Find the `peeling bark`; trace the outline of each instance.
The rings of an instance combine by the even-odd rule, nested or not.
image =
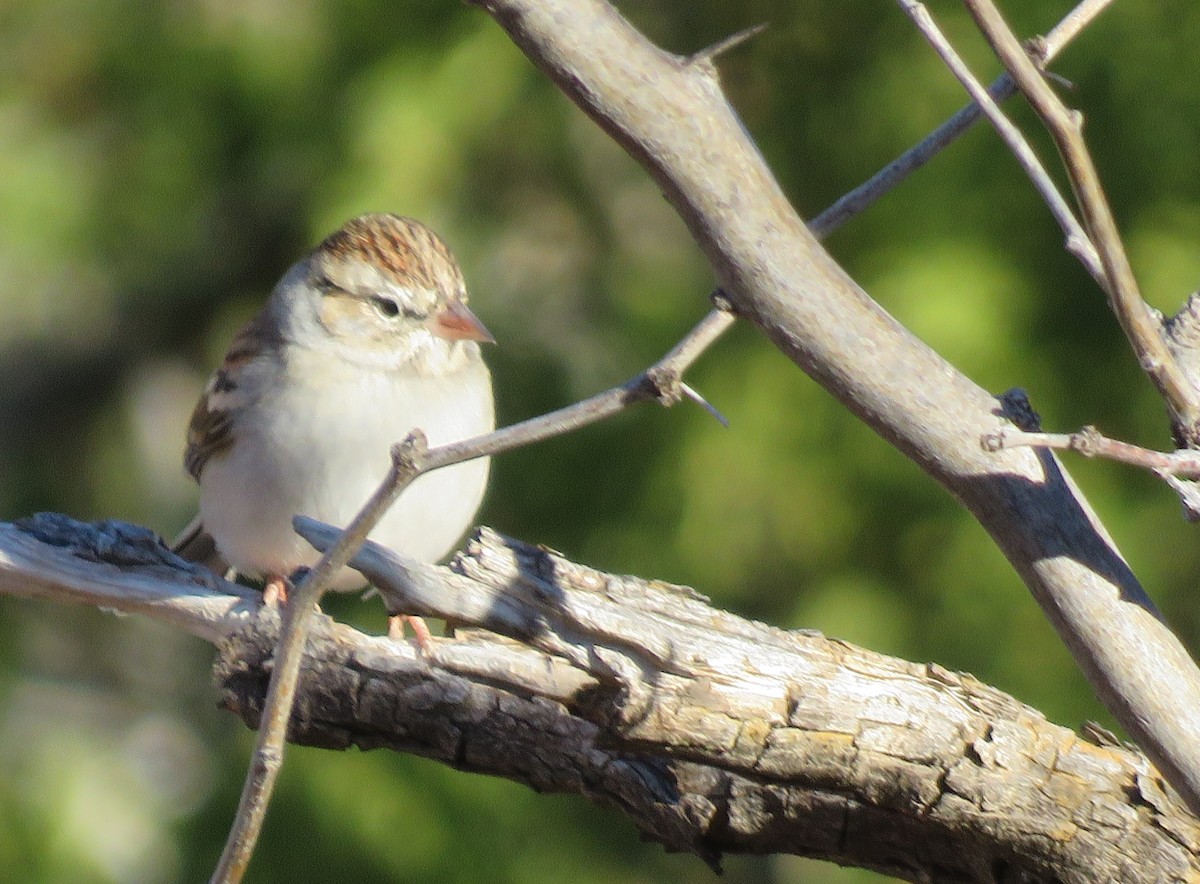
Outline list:
[[[508,778],[539,790],[572,793],[628,816],[647,837],[716,865],[724,853],[790,853],[855,865],[918,881],[1200,881],[1200,825],[1145,757],[1131,747],[1089,741],[968,675],[888,657],[816,633],[784,631],[718,610],[688,587],[605,574],[484,529],[450,569],[408,562],[372,545],[354,563],[383,584],[389,602],[466,623],[453,638],[435,639],[432,654],[321,618],[310,644],[290,738],[326,748],[384,748],[422,755],[461,769]],[[91,526],[47,516],[39,529],[0,525],[0,591],[140,611],[215,641],[220,653],[214,670],[223,703],[254,727],[262,704],[280,616],[240,588],[184,570],[150,533],[113,523]]]

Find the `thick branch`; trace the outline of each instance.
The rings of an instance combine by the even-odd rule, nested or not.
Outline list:
[[[476,628],[435,643],[428,658],[406,643],[365,635],[321,617],[310,639],[290,738],[325,747],[387,748],[424,755],[459,768],[510,778],[539,790],[573,793],[629,816],[649,838],[717,863],[722,853],[788,853],[823,858],[923,881],[1164,881],[1200,876],[1200,825],[1139,752],[1116,745],[1094,745],[971,677],[879,655],[815,634],[789,633],[720,612],[685,587],[603,574],[484,530],[450,569],[404,561],[370,544],[356,560],[399,606],[522,637],[532,648]],[[217,673],[226,704],[254,725],[259,718],[279,627],[278,613],[238,594],[214,603],[231,584],[202,585],[154,552],[148,564],[98,562],[113,531],[46,516],[34,533],[0,524],[0,592],[20,592],[36,582],[39,597],[144,611],[214,640],[220,649]],[[338,532],[306,523],[305,533],[331,541]],[[157,542],[146,531],[134,557]],[[122,581],[136,589],[128,600],[115,587]]]
[[[213,643],[253,618],[261,602],[261,594],[219,578],[202,566],[185,561],[171,551],[157,535],[147,529],[113,520],[87,525],[57,514],[43,513],[13,524],[0,522],[0,593],[21,597],[77,603],[117,612],[143,614]]]
[[[977,440],[1002,428],[1002,407],[877,306],[819,245],[793,210],[721,92],[715,69],[706,62],[691,64],[652,45],[603,0],[484,0],[482,4],[535,64],[650,172],[691,230],[736,310],[756,324],[792,359],[871,426],[945,486],[972,511],[1019,572],[1108,707],[1182,791],[1193,808],[1200,808],[1200,675],[1183,646],[1159,620],[1154,608],[1086,502],[1051,454],[1025,451],[984,452]]]

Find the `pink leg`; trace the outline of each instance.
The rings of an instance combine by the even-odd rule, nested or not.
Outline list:
[[[289,583],[286,577],[279,575],[269,575],[263,589],[263,598],[264,604],[276,607],[284,605],[288,602]]]
[[[432,633],[422,617],[410,615],[391,615],[388,619],[388,637],[397,641],[406,639],[405,622],[411,624],[417,645],[424,654],[429,655],[432,650]]]

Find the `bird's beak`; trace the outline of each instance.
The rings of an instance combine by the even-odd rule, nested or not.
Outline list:
[[[430,329],[434,335],[450,341],[467,340],[490,343],[495,343],[494,337],[465,304],[458,300],[451,300],[441,309],[435,313],[429,324]]]

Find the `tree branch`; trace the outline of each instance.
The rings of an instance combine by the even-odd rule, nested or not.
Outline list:
[[[983,114],[980,103],[972,102],[961,109],[918,144],[894,160],[865,182],[843,196],[808,224],[810,231],[821,239],[864,210],[884,194],[897,186],[970,128]],[[1113,0],[1083,0],[1044,37],[1033,41],[1040,64],[1046,65],[1110,4]],[[1012,96],[1018,90],[1010,74],[1004,73],[987,88],[986,92],[997,105]]]
[[[737,312],[757,325],[785,353],[857,415],[941,483],[977,517],[1025,581],[1106,705],[1171,779],[1193,808],[1200,808],[1200,675],[1187,652],[1165,625],[1087,503],[1052,454],[1020,450],[985,453],[977,440],[1002,428],[1003,407],[876,306],[820,246],[795,213],[722,94],[715,69],[708,63],[691,64],[652,45],[602,0],[483,0],[482,5],[541,70],[649,171],[688,226]]]
[[[1175,420],[1179,437],[1187,442],[1200,442],[1200,391],[1193,386],[1166,341],[1161,320],[1142,297],[1098,173],[1084,139],[1082,114],[1068,109],[1051,88],[990,0],[966,0],[966,5],[984,35],[1048,129],[1059,150],[1092,241],[1098,251],[1107,283],[1103,288],[1141,366],[1163,398]]]
[[[1064,233],[1067,251],[1076,256],[1091,276],[1107,291],[1109,282],[1095,247],[1028,142],[1017,127],[1008,119],[942,33],[923,4],[914,0],[898,0],[899,4],[988,118],[1027,174]]]
[[[288,739],[329,748],[386,748],[423,755],[462,769],[510,778],[539,790],[572,793],[628,816],[647,837],[718,864],[723,853],[790,853],[872,868],[913,880],[1176,881],[1200,874],[1200,824],[1139,752],[1123,746],[1089,743],[1012,698],[965,675],[890,658],[812,633],[787,632],[721,612],[686,587],[603,574],[484,529],[449,568],[411,562],[369,543],[352,562],[380,584],[393,605],[472,625],[451,639],[435,639],[427,657],[407,643],[368,636],[321,616],[315,619]],[[87,525],[45,514],[20,526],[0,524],[0,591],[140,611],[216,642],[223,703],[255,726],[259,720],[280,626],[278,612],[239,587],[186,570],[150,532],[114,523]],[[339,532],[307,521],[303,531],[327,545]]]
[[[1188,448],[1165,453],[1106,437],[1093,427],[1089,426],[1070,434],[1015,431],[1010,429],[981,440],[986,450],[997,451],[1005,448],[1028,447],[1056,450],[1070,450],[1087,457],[1099,457],[1149,470],[1164,481],[1179,497],[1187,517],[1192,521],[1200,521],[1200,486],[1196,485],[1200,477],[1200,451]]]

